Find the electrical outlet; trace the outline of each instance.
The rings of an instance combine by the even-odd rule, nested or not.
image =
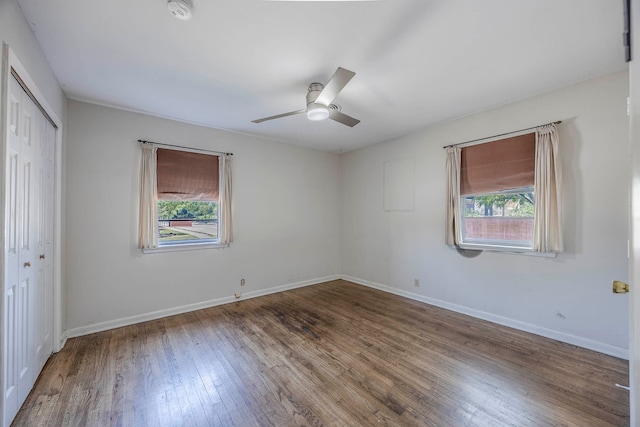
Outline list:
[[[243,279],[245,278],[241,279],[240,284],[242,286],[246,285],[245,284],[245,279]]]
[[[416,287],[420,287],[420,280],[416,278],[415,280],[414,278],[414,286]]]

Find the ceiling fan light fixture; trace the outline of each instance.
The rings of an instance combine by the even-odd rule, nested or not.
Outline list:
[[[314,103],[308,104],[307,113],[307,119],[314,121],[319,121],[327,119],[329,116],[329,108],[325,105]]]
[[[315,82],[309,85],[306,97],[306,108],[260,119],[252,120],[253,123],[261,123],[267,121],[300,114],[306,113],[309,120],[318,121],[329,119],[350,127],[357,125],[361,121],[341,112],[340,106],[333,103],[333,101],[340,92],[355,75],[355,72],[339,67],[326,85]]]

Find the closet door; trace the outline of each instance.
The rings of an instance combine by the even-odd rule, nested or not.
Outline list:
[[[34,367],[35,343],[33,339],[35,332],[37,314],[36,310],[37,292],[38,288],[36,268],[37,250],[37,182],[36,178],[37,144],[40,127],[38,123],[40,112],[34,103],[28,97],[22,96],[22,125],[23,134],[21,140],[18,168],[19,237],[18,272],[19,311],[18,324],[18,400],[22,403],[28,394],[35,380]]]
[[[40,372],[52,351],[53,313],[53,195],[54,188],[53,177],[53,162],[55,139],[55,128],[43,117],[39,126],[42,131],[38,133],[37,162],[38,199],[37,206],[37,257],[36,261],[37,289],[35,300],[35,359],[34,368],[36,372]]]
[[[35,274],[35,256],[37,248],[35,197],[36,191],[35,170],[38,130],[37,121],[40,113],[35,105],[27,96],[23,96],[21,87],[12,79],[11,95],[13,107],[19,111],[14,130],[12,122],[12,135],[9,150],[8,206],[9,210],[8,225],[10,238],[6,264],[9,277],[5,291],[5,331],[7,339],[5,350],[6,359],[11,361],[5,374],[11,378],[10,384],[6,385],[5,392],[11,403],[21,404],[29,393],[35,379],[34,372],[34,355],[35,307],[37,287],[37,274]]]
[[[5,270],[3,280],[3,319],[2,342],[3,364],[2,387],[4,406],[2,424],[8,426],[29,393],[52,348],[53,300],[52,242],[53,212],[53,153],[55,137],[55,129],[15,79],[10,78],[8,95],[8,142],[6,162],[5,239]]]
[[[5,263],[3,297],[3,341],[2,345],[3,357],[3,382],[2,386],[4,404],[3,425],[7,427],[18,409],[18,369],[19,361],[23,356],[19,354],[20,346],[20,336],[19,325],[22,314],[21,309],[23,303],[20,298],[19,239],[21,225],[19,220],[21,204],[18,196],[21,185],[19,169],[20,159],[20,150],[22,139],[22,90],[14,79],[10,79],[8,95],[8,118],[7,122],[8,144],[6,156],[5,233]]]

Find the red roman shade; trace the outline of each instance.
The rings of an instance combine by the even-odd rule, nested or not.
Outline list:
[[[159,200],[185,200],[208,201],[217,201],[219,197],[219,157],[214,155],[167,149],[157,148],[157,191]]]
[[[535,155],[535,133],[527,134],[462,148],[461,153],[461,162],[460,195],[480,194],[534,185]]]

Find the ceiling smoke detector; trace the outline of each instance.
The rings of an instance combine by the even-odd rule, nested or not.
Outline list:
[[[192,6],[190,0],[169,0],[168,5],[168,9],[171,15],[172,15],[178,19],[185,20],[189,20],[192,15]]]

